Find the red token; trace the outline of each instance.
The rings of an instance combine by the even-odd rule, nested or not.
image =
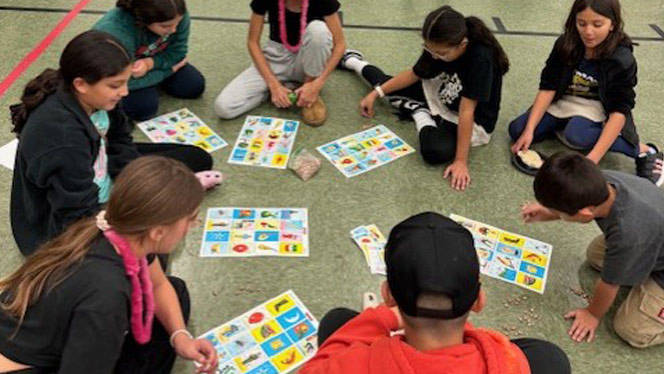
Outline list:
[[[249,247],[247,245],[243,244],[238,244],[233,247],[233,249],[235,252],[242,253],[248,251]]]

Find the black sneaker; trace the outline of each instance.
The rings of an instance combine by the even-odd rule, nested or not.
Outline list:
[[[348,59],[353,58],[357,58],[357,59],[362,61],[363,59],[363,55],[360,51],[356,50],[355,50],[350,49],[346,50],[339,63],[337,67],[338,68],[342,70],[351,71],[353,70],[348,68],[347,68],[345,64]]]
[[[636,172],[638,176],[645,178],[649,180],[659,187],[664,183],[664,176],[662,172],[664,168],[664,153],[657,148],[654,144],[648,142],[648,146],[655,150],[655,154],[649,152],[640,154],[636,159]]]

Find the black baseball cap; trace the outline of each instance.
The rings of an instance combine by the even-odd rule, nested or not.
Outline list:
[[[479,264],[472,235],[468,230],[449,218],[433,212],[425,212],[411,217],[396,225],[390,233],[385,249],[385,260],[387,268],[387,278],[390,290],[400,310],[409,316],[445,319],[452,319],[462,316],[468,312],[476,300],[480,291]],[[417,307],[417,300],[422,292],[444,294],[452,300],[452,309],[442,310]]]

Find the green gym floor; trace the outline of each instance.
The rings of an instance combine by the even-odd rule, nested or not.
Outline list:
[[[201,230],[196,228],[172,258],[170,272],[188,282],[193,306],[190,329],[198,335],[291,288],[319,319],[333,307],[361,308],[362,292],[378,290],[383,277],[370,274],[361,253],[349,237],[349,229],[374,222],[386,235],[394,224],[413,214],[429,210],[446,214],[455,213],[553,244],[554,250],[545,294],[541,295],[485,276],[482,281],[489,298],[485,311],[470,318],[475,324],[505,331],[519,330],[525,336],[547,339],[560,345],[569,355],[575,373],[607,373],[664,372],[664,346],[641,350],[633,349],[618,338],[610,325],[616,307],[603,319],[593,344],[571,342],[566,333],[570,323],[562,319],[566,311],[583,305],[584,301],[569,290],[579,287],[589,294],[598,275],[584,263],[586,244],[600,232],[596,225],[553,223],[525,226],[519,218],[519,206],[532,198],[532,178],[516,172],[509,164],[507,123],[530,105],[538,87],[539,73],[566,16],[571,0],[436,1],[432,0],[364,0],[343,2],[342,9],[348,47],[364,51],[365,58],[393,74],[412,65],[420,53],[420,36],[415,30],[428,12],[446,2],[464,14],[480,16],[494,31],[511,59],[511,68],[504,80],[502,106],[496,131],[491,144],[472,150],[469,166],[473,183],[466,192],[455,192],[442,177],[443,167],[426,166],[416,153],[349,180],[324,159],[320,173],[307,183],[300,181],[291,171],[227,164],[231,146],[214,153],[215,167],[224,172],[227,182],[207,195],[202,208],[223,206],[302,207],[309,208],[311,250],[309,258],[198,258]],[[207,90],[201,98],[190,102],[163,96],[160,114],[187,106],[233,145],[245,117],[225,121],[216,118],[211,105],[222,88],[251,63],[245,46],[249,1],[187,0],[193,20],[189,60],[207,76]],[[634,52],[640,67],[635,116],[641,138],[664,146],[664,106],[660,105],[664,71],[664,0],[622,0],[627,32],[640,41]],[[0,49],[4,55],[0,64],[0,77],[4,77],[57,24],[77,0],[0,0]],[[317,146],[357,131],[370,122],[359,115],[358,104],[369,88],[353,73],[338,71],[332,74],[321,94],[330,109],[328,121],[322,128],[301,127],[296,144],[312,150]],[[46,67],[55,67],[61,50],[74,35],[90,28],[101,12],[113,7],[114,0],[93,0],[86,8],[0,99],[0,146],[11,140],[8,106],[18,100],[24,85]],[[0,253],[0,277],[11,273],[23,260],[14,243],[9,224],[9,202],[12,172],[0,168],[0,212],[5,219],[0,227],[0,240],[5,244]],[[379,104],[373,123],[386,125],[413,146],[418,146],[413,122],[399,122],[386,104]],[[608,154],[600,166],[633,173],[633,161],[621,155]],[[298,111],[278,110],[266,102],[248,114],[298,119]],[[553,139],[534,147],[548,154],[564,147]],[[532,309],[541,317],[532,327],[519,323],[519,319]],[[174,373],[192,373],[190,364],[178,361]],[[518,305],[505,304],[509,299],[528,297]],[[142,133],[135,132],[136,140],[146,141]]]

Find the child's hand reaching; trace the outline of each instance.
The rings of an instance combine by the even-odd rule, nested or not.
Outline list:
[[[585,308],[581,309],[577,309],[569,312],[565,315],[565,319],[574,319],[571,327],[568,333],[573,340],[577,342],[582,342],[584,339],[588,342],[592,342],[595,336],[595,332],[599,324],[600,319],[596,318],[588,309]]]
[[[538,203],[526,202],[521,208],[521,215],[524,222],[527,223],[539,222],[548,221],[559,219],[559,216],[549,210]]]
[[[455,161],[445,169],[443,175],[444,179],[450,178],[450,183],[453,188],[458,191],[464,191],[469,185],[471,180],[467,165],[465,162]]]
[[[144,58],[138,60],[134,62],[131,72],[132,72],[132,77],[136,78],[140,78],[146,75],[149,71],[153,69],[154,65],[154,60],[151,58]]]
[[[361,114],[365,117],[373,117],[374,115],[374,103],[376,99],[376,93],[377,92],[373,91],[363,98],[360,104]]]

